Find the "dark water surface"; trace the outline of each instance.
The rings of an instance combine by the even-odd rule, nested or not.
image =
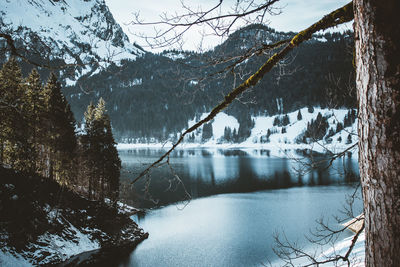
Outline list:
[[[122,193],[126,200],[143,207],[154,207],[146,215],[134,218],[145,231],[150,233],[149,239],[140,244],[129,257],[116,260],[122,266],[261,266],[269,261],[277,263],[277,258],[272,250],[274,233],[285,234],[287,238],[311,249],[304,236],[317,226],[316,220],[322,216],[330,220],[333,227],[339,227],[331,215],[342,216],[340,211],[345,203],[345,196],[354,192],[354,182],[357,178],[358,168],[356,159],[349,157],[336,160],[329,168],[326,162],[317,164],[314,170],[292,159],[271,157],[268,151],[258,150],[210,150],[198,149],[175,151],[171,158],[172,173],[169,165],[152,172],[149,194],[142,192],[146,185],[145,180],[131,188],[126,185]],[[152,162],[164,151],[161,150],[139,150],[119,151],[124,166],[123,179],[127,179],[142,169],[144,164]],[[184,186],[193,198],[190,202],[175,202],[186,199]],[[174,173],[183,181],[184,187],[174,179]],[[361,199],[355,202],[356,209],[361,210]],[[315,155],[314,160],[320,162],[325,156]]]

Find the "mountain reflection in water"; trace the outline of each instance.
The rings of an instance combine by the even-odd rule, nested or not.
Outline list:
[[[293,153],[295,158],[284,158],[272,157],[269,150],[262,149],[258,150],[252,149],[247,150],[231,149],[184,149],[173,151],[170,158],[170,165],[166,165],[153,169],[149,177],[144,177],[133,186],[128,183],[147,166],[159,158],[166,151],[162,149],[132,149],[119,151],[123,166],[121,174],[121,197],[125,202],[138,207],[147,208],[166,205],[171,203],[188,199],[186,192],[190,194],[191,198],[196,198],[225,193],[240,193],[271,189],[289,188],[299,186],[308,186],[352,183],[359,180],[357,160],[350,155],[337,159],[330,165],[329,156],[320,154],[311,155],[305,151],[297,151]],[[175,173],[182,182],[176,178]]]

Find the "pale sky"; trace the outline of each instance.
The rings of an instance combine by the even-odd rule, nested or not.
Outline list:
[[[147,36],[154,36],[154,26],[141,26],[137,25],[133,26],[126,25],[132,20],[134,12],[140,12],[140,18],[146,22],[153,22],[159,20],[159,15],[165,12],[171,14],[182,12],[180,0],[105,0],[117,22],[121,25],[124,31],[128,36],[131,42],[135,42],[143,46],[146,50],[158,52],[164,49],[152,49],[146,46],[146,42],[142,39],[131,33],[143,33]],[[270,22],[269,26],[279,31],[292,31],[296,32],[304,29],[312,24],[321,18],[326,14],[348,3],[350,0],[281,0],[274,6],[282,8],[282,14],[275,16],[268,16]],[[184,38],[185,42],[183,48],[186,50],[197,50],[201,39],[200,28],[198,27],[186,34]],[[185,4],[195,7],[201,5],[204,9],[217,4],[220,0],[186,0]],[[223,41],[219,38],[211,37],[207,37],[203,42],[203,49],[209,49]],[[352,23],[348,23],[336,30],[352,29]],[[225,0],[223,8],[229,8],[231,3],[235,2],[235,0]]]

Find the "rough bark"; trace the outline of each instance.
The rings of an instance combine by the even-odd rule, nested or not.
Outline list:
[[[355,36],[357,76],[356,80],[359,104],[359,154],[360,172],[362,183],[366,229],[366,266],[400,266],[400,25],[398,20],[400,12],[400,0],[379,1],[375,0],[354,0],[355,24]]]

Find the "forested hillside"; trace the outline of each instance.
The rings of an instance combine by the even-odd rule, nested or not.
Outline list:
[[[23,266],[56,264],[84,251],[117,246],[131,247],[147,237],[128,216],[130,212],[124,212],[118,204],[121,162],[119,158],[104,100],[100,98],[97,105],[90,104],[86,110],[84,128],[78,131],[68,102],[61,91],[61,85],[54,73],[50,74],[48,80],[44,83],[37,70],[33,69],[27,77],[23,76],[17,60],[12,57],[0,68],[0,221],[2,226],[0,230],[0,266]],[[130,234],[124,236],[125,231]]]
[[[63,92],[70,103],[77,122],[83,122],[85,109],[92,102],[96,103],[101,97],[106,101],[113,129],[118,142],[131,138],[139,142],[172,140],[194,119],[211,110],[231,88],[248,78],[275,50],[262,49],[274,43],[291,38],[295,33],[278,31],[259,24],[250,25],[232,33],[226,41],[209,51],[198,53],[187,51],[167,51],[157,54],[146,52],[135,43],[131,43],[111,14],[104,0],[88,1],[72,0],[68,3],[61,1],[48,2],[43,0],[28,1],[12,1],[4,3],[0,23],[4,37],[0,41],[0,60],[4,63],[9,56],[7,47],[10,40],[19,56],[23,75],[29,74],[33,67],[37,67],[42,78],[47,79],[51,70],[55,70],[63,86]],[[235,117],[239,123],[239,140],[246,140],[253,126],[251,116],[283,114],[310,106],[355,108],[355,95],[352,90],[354,84],[353,59],[353,38],[351,32],[339,33],[328,33],[317,35],[296,49],[289,57],[282,61],[249,93],[243,96],[226,110],[227,114]],[[28,11],[22,18],[18,12],[21,6]],[[243,55],[253,55],[244,61]]]
[[[232,34],[227,41],[213,50],[202,54],[187,52],[165,51],[159,54],[147,53],[133,61],[122,61],[120,66],[113,65],[97,74],[84,76],[73,86],[66,86],[64,90],[77,120],[81,121],[88,103],[101,97],[109,104],[109,112],[114,130],[118,140],[129,137],[137,138],[144,143],[152,138],[161,141],[172,137],[188,126],[188,121],[212,109],[232,87],[245,79],[261,65],[267,56],[275,51],[270,51],[242,62],[235,66],[235,73],[229,72],[225,76],[217,73],[230,65],[235,60],[220,64],[215,63],[230,57],[235,57],[262,43],[272,43],[292,37],[294,33],[278,32],[262,25],[251,25]],[[289,58],[280,64],[248,94],[242,97],[227,109],[226,113],[235,117],[242,127],[239,134],[242,139],[248,137],[252,125],[251,116],[258,115],[270,115],[287,113],[308,106],[355,108],[355,96],[352,92],[354,77],[352,62],[353,58],[351,48],[353,43],[352,32],[345,33],[328,33],[316,36],[299,48]]]

